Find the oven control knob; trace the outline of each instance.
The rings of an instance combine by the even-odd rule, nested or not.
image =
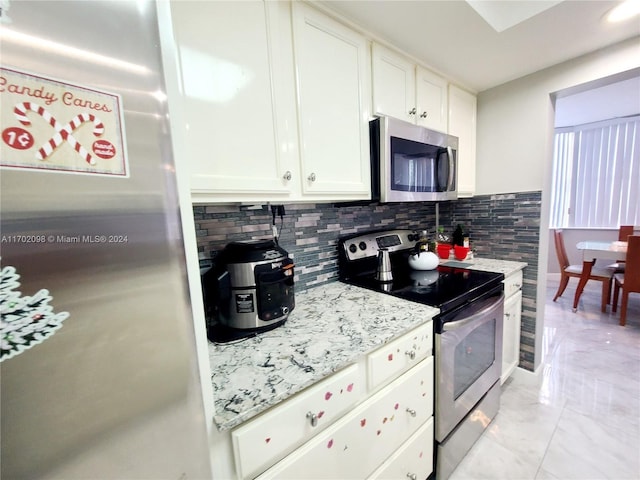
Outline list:
[[[408,241],[412,242],[413,240],[414,242],[414,235],[412,234],[408,234]]]
[[[349,248],[348,246],[350,252],[352,253],[356,253],[357,249],[356,245],[354,244],[350,244]]]
[[[361,250],[366,250],[367,246],[367,244],[363,241],[362,240],[359,244],[360,251]]]

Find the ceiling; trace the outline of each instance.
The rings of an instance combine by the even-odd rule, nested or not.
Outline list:
[[[320,4],[350,20],[378,38],[404,51],[461,86],[480,92],[512,80],[634,37],[640,42],[640,21],[639,17],[617,24],[606,23],[603,16],[620,1],[616,0],[569,0],[565,1],[507,0],[466,1],[462,0],[317,0]]]

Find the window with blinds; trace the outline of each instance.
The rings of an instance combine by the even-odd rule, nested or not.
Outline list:
[[[633,225],[640,225],[640,115],[572,127],[557,128],[555,132],[550,224],[550,228],[618,228],[620,224]]]

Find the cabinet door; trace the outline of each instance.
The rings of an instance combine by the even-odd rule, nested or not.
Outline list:
[[[427,479],[433,470],[434,421],[431,417],[425,424],[370,477],[369,480],[423,479]]]
[[[375,114],[391,116],[414,124],[416,120],[415,86],[416,82],[415,69],[415,64],[398,54],[380,45],[374,43],[372,47],[373,106]]]
[[[429,357],[404,374],[340,420],[318,435],[259,477],[260,480],[273,479],[283,480],[288,479],[338,479],[345,480],[365,478],[370,475],[421,426],[432,417],[433,407],[433,357]]]
[[[458,195],[461,197],[469,197],[473,196],[475,192],[476,176],[476,117],[477,101],[475,96],[455,86],[449,85],[449,126],[448,133],[459,138],[458,161]]]
[[[521,326],[522,292],[518,291],[510,297],[506,299],[504,307],[503,346],[501,380],[501,384],[505,382],[519,363],[520,337]]]
[[[281,49],[281,31],[287,28],[288,9],[279,2],[248,1],[244,2],[199,2],[195,8],[193,2],[171,2],[173,32],[177,46],[178,66],[179,100],[173,102],[173,106],[180,111],[181,124],[172,122],[173,133],[176,137],[176,155],[190,165],[192,193],[197,194],[215,193],[214,201],[246,199],[252,194],[285,196],[290,192],[289,182],[283,177],[297,162],[297,153],[291,146],[297,135],[288,125],[295,124],[293,69],[290,61],[285,63],[286,49]]]
[[[447,121],[448,117],[447,100],[447,80],[423,68],[418,66],[416,72],[416,106],[417,110],[416,117],[419,125],[442,132],[447,132]]]
[[[370,171],[368,122],[370,113],[370,66],[367,40],[361,35],[302,2],[293,2],[294,47],[297,79],[300,146],[303,193],[312,195],[325,194],[335,198],[370,198]]]

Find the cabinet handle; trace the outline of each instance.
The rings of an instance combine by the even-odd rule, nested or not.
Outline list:
[[[427,117],[427,113],[425,110],[420,116],[420,118],[425,118]]]
[[[313,427],[317,426],[318,418],[316,414],[310,411],[306,414],[306,418],[310,420],[310,423],[312,427]]]
[[[519,289],[523,286],[520,284],[515,284],[515,286],[518,290]]]
[[[308,180],[312,182],[315,182],[316,178],[316,177],[315,173],[311,173],[308,177]]]
[[[292,177],[292,175],[290,171],[287,171],[283,176],[284,180],[290,181]]]
[[[411,351],[406,351],[405,354],[412,360],[414,360],[416,356],[416,354],[415,350],[409,350]]]
[[[411,115],[415,115],[417,111],[418,110],[414,107],[413,109],[408,112],[410,116]]]
[[[414,473],[409,473],[405,476],[411,480],[417,480],[417,475]]]
[[[507,311],[504,315],[508,318],[510,318],[511,314],[508,312]]]
[[[416,415],[416,411],[412,409],[408,408],[407,407],[406,411],[411,417],[415,417]]]

